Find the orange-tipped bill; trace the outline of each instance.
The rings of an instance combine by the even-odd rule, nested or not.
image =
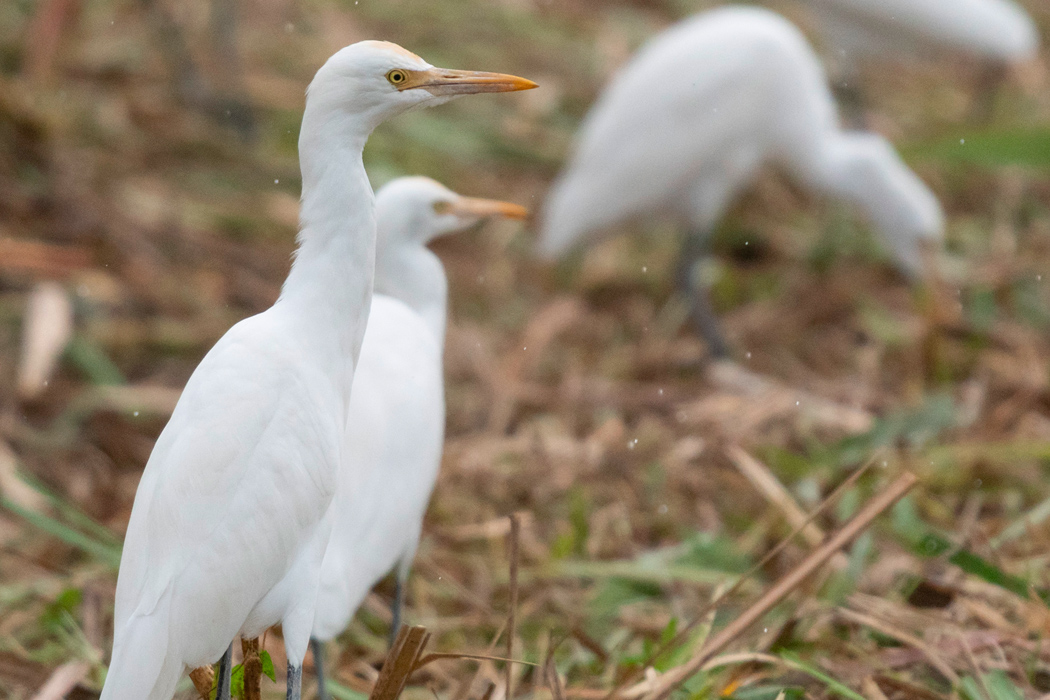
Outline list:
[[[502,201],[477,198],[461,197],[451,204],[451,212],[461,216],[467,216],[480,218],[497,216],[505,218],[522,220],[527,218],[529,213],[526,208],[516,204]]]
[[[397,85],[398,90],[424,89],[436,96],[444,96],[496,92],[507,92],[533,89],[539,86],[535,82],[521,77],[506,74],[475,71],[455,70],[433,68],[426,70],[405,70],[406,79]]]

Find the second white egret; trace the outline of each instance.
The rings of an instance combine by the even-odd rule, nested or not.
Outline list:
[[[795,26],[772,11],[750,7],[727,7],[696,15],[650,40],[609,85],[586,117],[572,158],[546,198],[539,249],[548,257],[559,256],[625,219],[667,210],[680,216],[690,228],[678,273],[680,288],[690,297],[692,316],[715,356],[728,353],[704,291],[694,281],[695,263],[705,242],[731,202],[755,177],[761,166],[772,163],[814,192],[847,201],[860,209],[892,252],[899,267],[911,275],[920,273],[922,243],[939,241],[944,221],[939,203],[924,183],[902,162],[888,142],[877,134],[842,131],[825,75],[815,54]]]
[[[445,412],[442,362],[447,312],[447,279],[440,259],[426,247],[433,238],[468,227],[486,217],[525,218],[527,210],[512,203],[463,197],[426,177],[403,177],[384,185],[376,194],[377,235],[375,292],[351,396],[344,447],[344,467],[332,506],[333,525],[324,560],[311,641],[322,699],[326,698],[321,645],[344,630],[371,587],[391,570],[395,568],[396,592],[391,635],[399,628],[404,586],[419,540],[423,517],[438,473],[443,447]]]

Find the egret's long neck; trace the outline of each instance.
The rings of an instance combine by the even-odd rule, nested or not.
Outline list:
[[[277,304],[293,312],[303,341],[316,348],[323,362],[331,360],[333,369],[340,369],[347,358],[356,364],[365,328],[373,286],[375,251],[375,225],[373,193],[362,162],[362,151],[370,130],[369,126],[356,123],[351,117],[330,110],[312,109],[308,101],[299,142],[300,163],[303,181],[300,221],[299,248]]]
[[[447,312],[447,278],[441,261],[434,253],[421,245],[403,245],[394,250],[380,250],[376,258],[376,271],[375,286],[376,292],[399,299],[423,317],[441,348],[444,344]]]

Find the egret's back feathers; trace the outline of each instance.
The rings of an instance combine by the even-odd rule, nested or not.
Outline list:
[[[1003,61],[1022,61],[1032,58],[1037,51],[1040,41],[1037,27],[1025,10],[1012,0],[808,0],[819,12],[819,18],[825,26],[833,44],[850,54],[869,54],[892,58],[918,53],[928,53],[931,49],[952,50]]]

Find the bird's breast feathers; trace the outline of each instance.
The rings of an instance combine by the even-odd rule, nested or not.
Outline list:
[[[257,560],[263,573],[258,586],[273,585],[325,512],[336,487],[345,409],[340,389],[327,377],[313,371],[303,357],[289,357],[278,340],[268,347],[257,338],[242,338],[235,327],[213,348],[194,373],[148,462],[136,496],[124,551],[135,553],[122,561],[118,592],[118,617],[137,608],[145,615],[175,578],[191,564],[207,578],[211,567],[218,578],[231,557]]]

